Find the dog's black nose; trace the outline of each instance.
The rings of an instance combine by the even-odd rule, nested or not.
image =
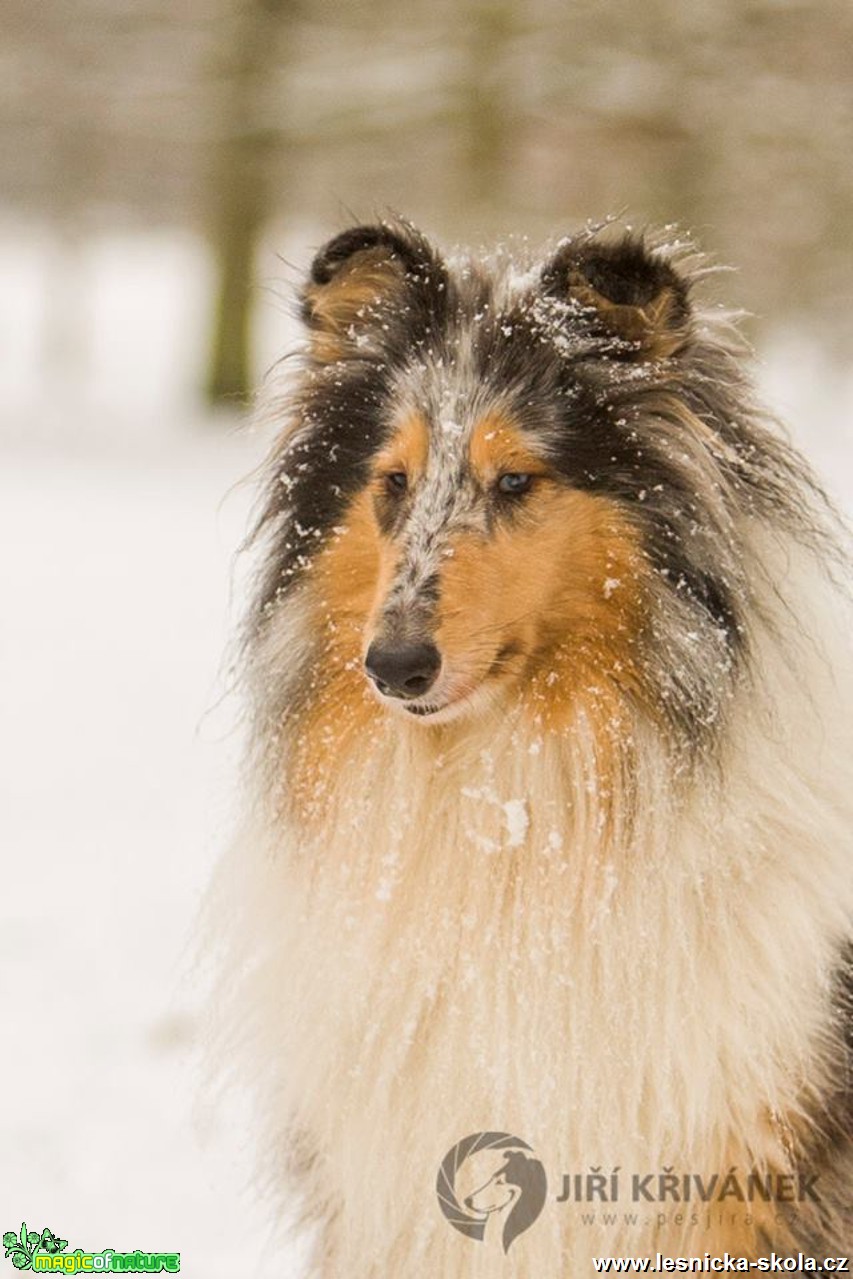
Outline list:
[[[437,648],[429,643],[405,644],[383,644],[375,640],[369,647],[365,659],[366,671],[382,693],[388,696],[407,699],[416,698],[427,692],[434,682],[441,666],[441,656]]]

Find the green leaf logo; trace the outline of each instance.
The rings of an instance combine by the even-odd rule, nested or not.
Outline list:
[[[45,1227],[41,1233],[28,1230],[24,1221],[18,1235],[13,1231],[8,1231],[3,1234],[3,1244],[6,1257],[11,1259],[13,1266],[20,1270],[32,1269],[33,1259],[40,1250],[52,1255],[62,1252],[67,1246],[68,1241],[57,1237],[49,1228]]]

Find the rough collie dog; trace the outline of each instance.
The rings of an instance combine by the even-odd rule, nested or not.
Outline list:
[[[540,263],[443,255],[407,223],[349,229],[318,253],[302,295],[306,350],[290,393],[274,407],[281,419],[256,537],[265,555],[245,647],[254,716],[246,820],[222,875],[226,910],[240,919],[225,978],[257,1089],[259,1115],[287,1216],[299,1207],[314,1225],[312,1274],[329,1279],[441,1279],[498,1274],[548,1279],[592,1274],[591,1256],[842,1256],[853,1244],[850,958],[853,935],[848,601],[835,523],[808,470],[753,401],[729,322],[696,304],[697,257],[612,228],[567,239]],[[520,1234],[495,1226],[528,1183],[539,1197]]]

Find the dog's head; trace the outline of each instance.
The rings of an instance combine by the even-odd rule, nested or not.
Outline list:
[[[514,689],[549,707],[602,687],[645,702],[673,722],[713,720],[722,677],[731,670],[743,641],[741,572],[733,526],[738,510],[774,504],[784,457],[751,420],[737,364],[725,345],[708,337],[691,304],[691,277],[665,252],[628,233],[606,239],[588,233],[563,243],[544,260],[521,271],[508,257],[444,259],[414,228],[398,223],[354,228],[333,239],[316,257],[301,302],[309,339],[307,363],[286,440],[276,459],[268,518],[276,530],[261,608],[267,619],[302,586],[328,627],[327,649],[390,711],[430,724],[495,706]]]

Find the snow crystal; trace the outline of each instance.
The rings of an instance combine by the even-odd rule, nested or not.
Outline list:
[[[514,799],[504,803],[502,807],[504,812],[508,836],[508,847],[517,847],[523,844],[529,825],[529,819],[526,802],[520,799]]]
[[[603,585],[603,592],[605,599],[610,599],[613,593],[621,584],[621,579],[613,578],[606,578]]]

